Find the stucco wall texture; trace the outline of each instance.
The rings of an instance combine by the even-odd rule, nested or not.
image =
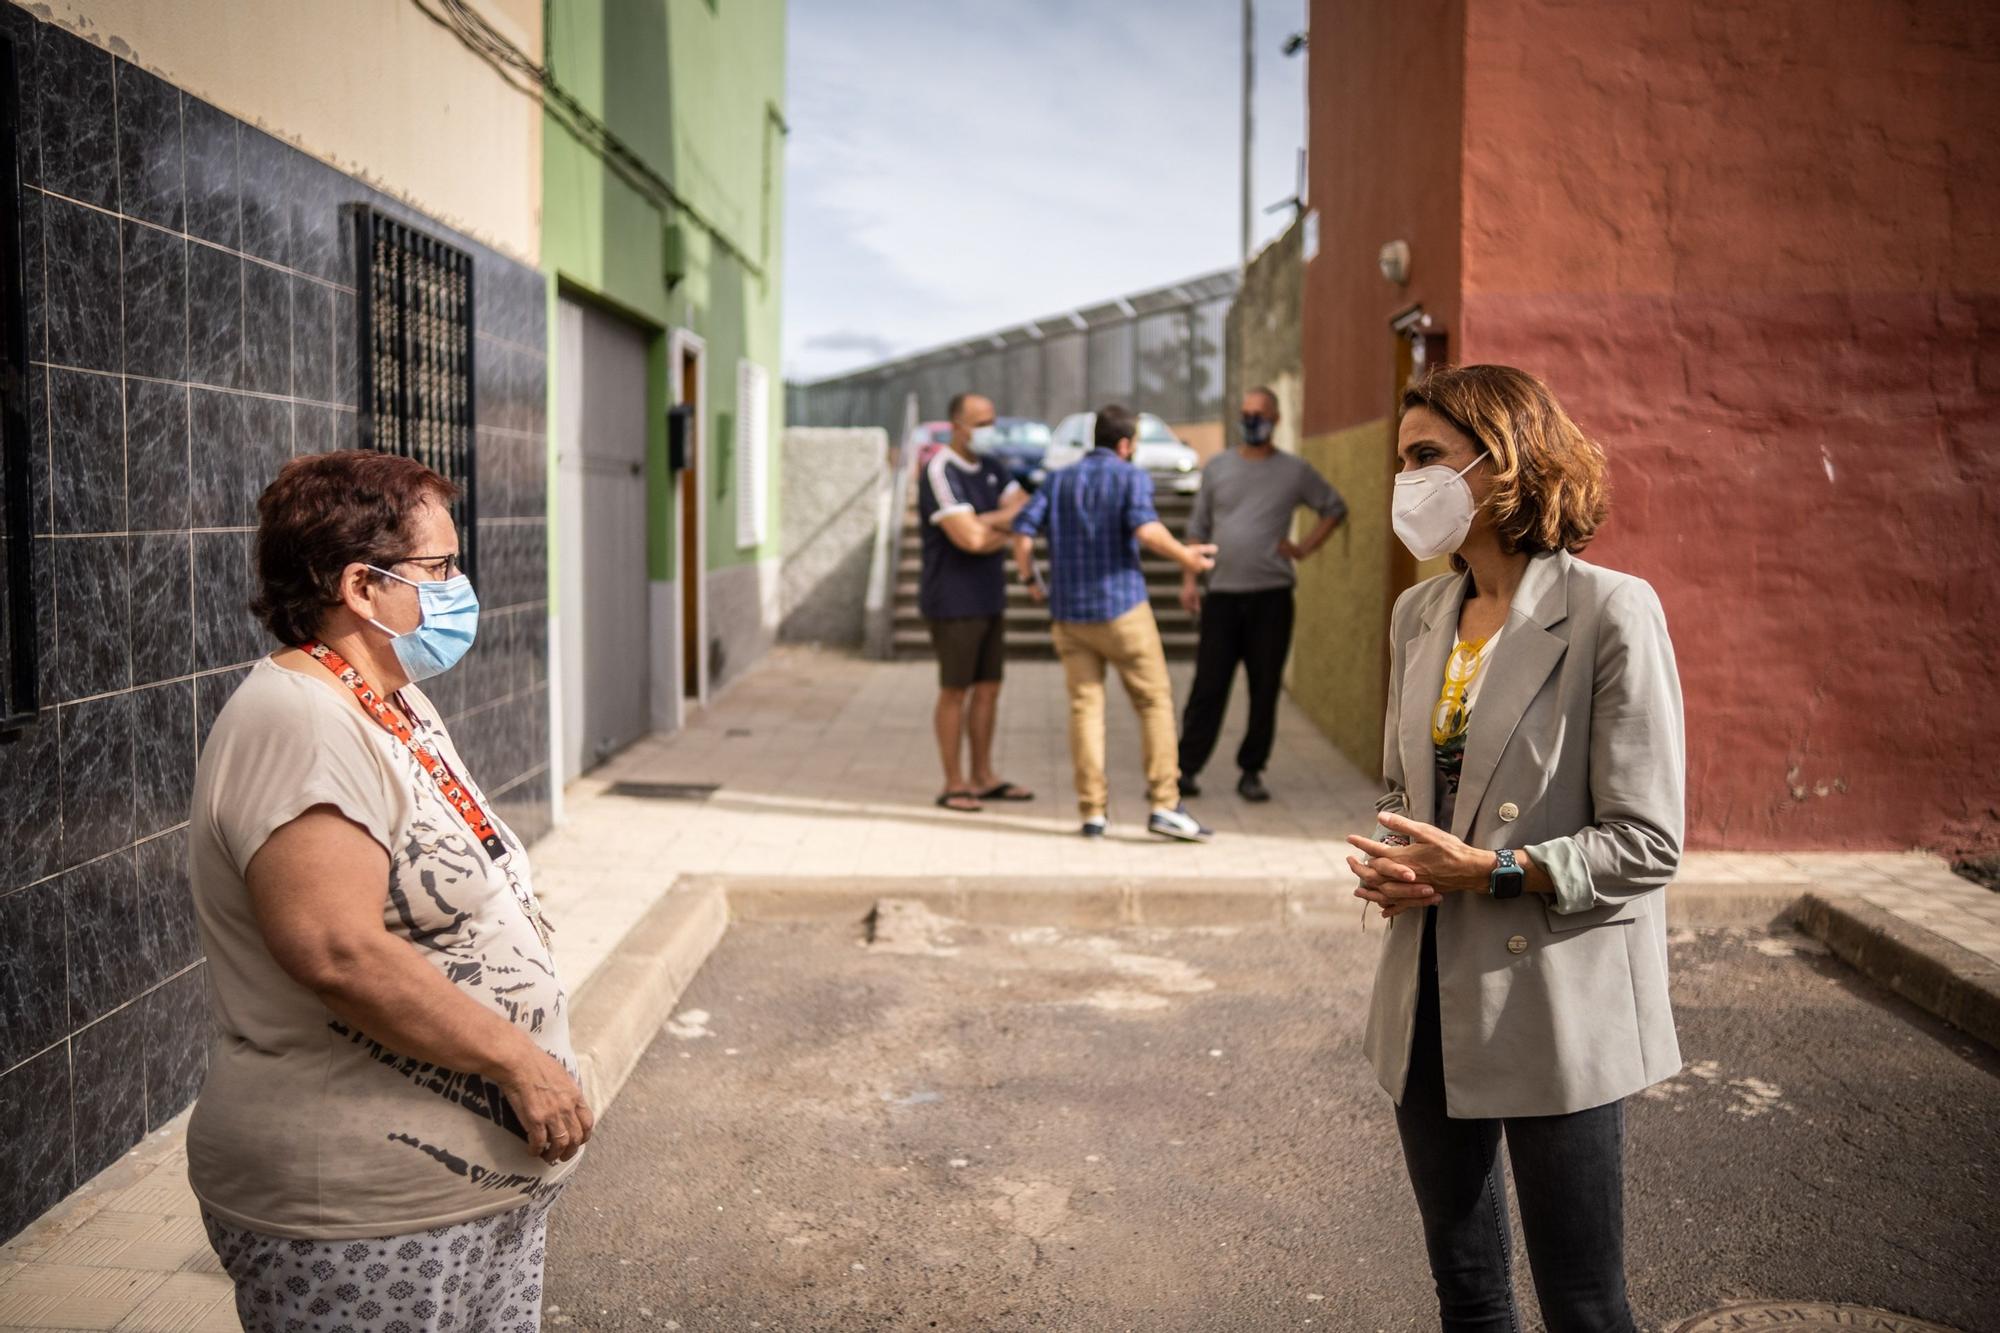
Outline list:
[[[2000,842],[2000,667],[2000,180],[2000,12],[1974,2],[1556,4],[1554,0],[1472,0],[1465,37],[1463,299],[1454,360],[1508,362],[1538,372],[1613,459],[1614,515],[1588,558],[1647,577],[1662,595],[1678,649],[1689,720],[1689,842],[1699,846],[1989,848]]]
[[[891,475],[886,463],[889,446],[887,433],[879,428],[788,428],[782,433],[782,573],[780,638],[785,641],[859,644],[863,636],[863,615],[878,518],[884,508]]]
[[[539,262],[542,114],[537,102],[513,87],[451,32],[408,0],[260,0],[252,5],[233,0],[43,0],[22,6],[215,105],[525,263]],[[481,0],[480,14],[534,60],[542,51],[542,6],[533,0]]]
[[[1354,764],[1379,772],[1388,658],[1387,621],[1393,595],[1411,579],[1411,564],[1387,524],[1395,441],[1389,422],[1396,388],[1397,340],[1388,321],[1407,306],[1419,303],[1445,328],[1455,328],[1459,310],[1461,144],[1466,0],[1410,0],[1394,6],[1314,0],[1309,11],[1314,44],[1308,73],[1310,206],[1319,213],[1319,253],[1304,265],[1300,321],[1303,379],[1299,450],[1340,490],[1350,505],[1351,519],[1323,552],[1301,566],[1291,689],[1304,710]],[[1411,281],[1400,287],[1384,280],[1375,264],[1380,245],[1396,238],[1410,243]]]
[[[1450,332],[1452,361],[1506,361],[1541,375],[1612,459],[1614,513],[1588,558],[1647,577],[1661,593],[1679,649],[1690,731],[1689,844],[1699,847],[1927,847],[1956,852],[1999,845],[2000,667],[2000,135],[2000,11],[1968,0],[1638,0],[1613,6],[1560,0],[1439,0],[1395,8],[1314,1],[1310,125],[1321,254],[1306,266],[1304,452],[1371,504],[1361,480],[1392,465],[1385,419],[1394,377],[1387,316],[1418,301]],[[1379,571],[1390,594],[1415,575],[1387,536],[1355,527],[1346,570],[1302,571],[1300,650],[1319,645],[1329,681],[1293,680],[1302,703],[1358,763],[1379,757],[1380,694],[1355,659],[1377,665],[1387,599],[1365,591]],[[1399,237],[1413,247],[1411,283],[1395,288],[1373,270],[1376,248]]]

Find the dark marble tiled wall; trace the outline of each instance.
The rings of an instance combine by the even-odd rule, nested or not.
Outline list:
[[[0,4],[0,23],[16,42],[21,77],[23,228],[27,256],[42,710],[36,724],[0,743],[7,826],[0,844],[0,1125],[0,1238],[5,1238],[189,1104],[201,1084],[208,1033],[204,966],[186,878],[186,823],[199,740],[252,661],[273,646],[248,610],[256,496],[289,456],[351,445],[356,432],[351,204],[370,203],[465,246],[475,255],[482,626],[474,654],[431,689],[473,771],[510,823],[531,840],[548,827],[544,354],[545,286],[540,274],[473,243],[69,33]]]

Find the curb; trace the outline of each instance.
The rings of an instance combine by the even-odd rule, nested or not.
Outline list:
[[[1993,1048],[2000,1049],[2000,968],[1943,936],[1903,920],[1892,913],[1865,901],[1809,892],[1799,903],[1794,917],[1800,928],[1825,944],[1837,956],[1859,972]]]
[[[1359,920],[1361,906],[1346,885],[1324,879],[1210,878],[1191,880],[1089,877],[767,877],[719,875],[688,878],[687,884],[725,893],[732,919],[754,921],[861,919],[883,896],[915,900],[940,913],[976,925],[1109,927],[1338,926]],[[1696,882],[1671,886],[1667,893],[1668,925],[1684,927],[1786,925],[1807,884]]]
[[[720,888],[682,884],[671,887],[623,938],[575,995],[570,1026],[585,1091],[595,1115],[602,1116],[672,1011],[680,995],[722,937],[730,919],[728,899]]]

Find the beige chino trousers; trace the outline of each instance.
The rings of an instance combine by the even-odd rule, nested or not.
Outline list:
[[[1069,737],[1080,813],[1086,820],[1105,815],[1108,799],[1105,771],[1105,664],[1115,667],[1140,721],[1143,757],[1152,807],[1172,809],[1180,804],[1175,708],[1161,639],[1150,603],[1144,603],[1106,622],[1052,622],[1053,642],[1064,668],[1069,704]]]

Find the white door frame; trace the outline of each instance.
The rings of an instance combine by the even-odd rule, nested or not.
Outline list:
[[[676,326],[670,331],[668,349],[669,404],[681,405],[683,353],[691,354],[695,362],[696,393],[689,456],[696,476],[695,515],[684,514],[683,488],[679,474],[671,474],[675,528],[677,581],[695,578],[698,642],[694,653],[697,675],[695,694],[697,704],[705,709],[709,700],[708,670],[709,607],[705,589],[708,469],[708,450],[704,447],[707,431],[707,356],[705,339],[688,328]],[[675,729],[685,728],[688,692],[679,672],[686,659],[684,604],[689,589],[679,585],[674,610],[675,681]],[[695,563],[689,569],[682,560],[684,523],[694,523]]]

